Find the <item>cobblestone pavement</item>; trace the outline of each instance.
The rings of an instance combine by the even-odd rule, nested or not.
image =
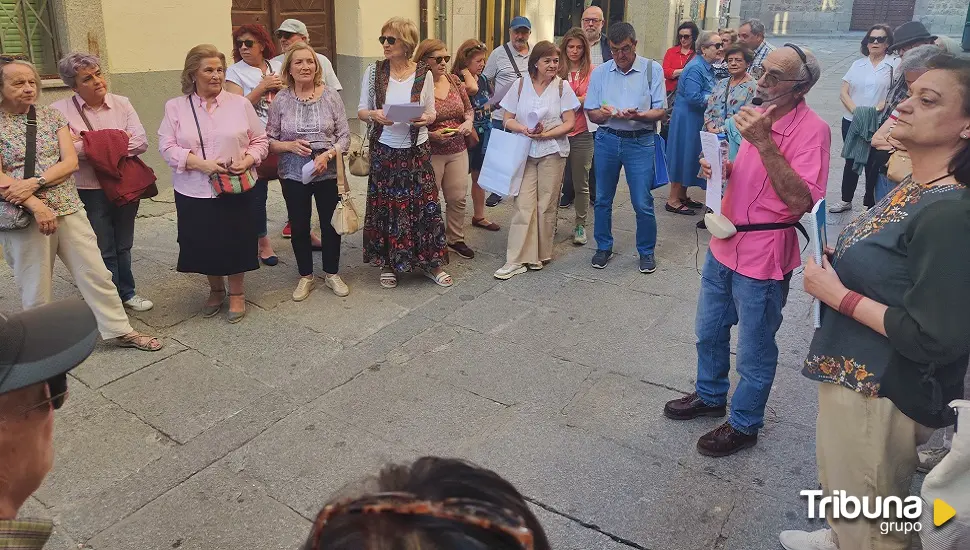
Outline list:
[[[713,419],[677,424],[661,417],[662,403],[694,388],[695,364],[693,320],[707,233],[696,233],[693,219],[659,212],[658,272],[638,274],[632,208],[621,190],[615,215],[617,259],[604,271],[588,266],[595,245],[574,248],[569,239],[573,210],[561,210],[555,261],[545,269],[499,283],[491,273],[503,264],[506,235],[468,227],[468,242],[479,254],[473,261],[454,258],[448,268],[457,284],[443,290],[421,276],[405,276],[394,292],[380,289],[377,269],[361,265],[361,234],[345,239],[341,270],[353,293],[338,299],[321,284],[305,303],[289,299],[298,276],[289,242],[273,239],[281,264],[246,275],[249,316],[237,326],[197,315],[207,293],[203,277],[175,273],[177,250],[174,205],[162,199],[142,204],[133,254],[139,291],[157,304],[153,311],[133,315],[136,328],[163,334],[168,346],[155,355],[101,346],[73,375],[69,404],[56,415],[56,467],[24,512],[54,518],[59,526],[49,548],[227,550],[232,548],[293,549],[307,536],[310,519],[333,493],[347,488],[385,463],[431,454],[467,457],[508,477],[532,502],[558,549],[775,549],[780,529],[821,527],[808,521],[799,490],[817,486],[814,453],[815,386],[798,374],[810,337],[810,304],[796,275],[779,340],[780,363],[758,447],[718,461],[698,456],[695,439],[721,421]],[[857,38],[793,39],[814,49],[826,70],[809,101],[833,126],[830,201],[837,198],[841,172],[838,91],[844,70],[857,56]],[[19,309],[16,289],[5,265],[0,284],[0,308]],[[278,186],[270,195],[270,230],[277,235],[286,218]],[[57,267],[56,296],[62,298],[77,295],[66,272]],[[504,204],[488,214],[507,227],[510,211]],[[352,182],[361,206],[364,181]],[[836,227],[851,217],[847,213],[831,221]]]

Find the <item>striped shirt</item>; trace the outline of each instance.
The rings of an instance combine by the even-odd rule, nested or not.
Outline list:
[[[0,520],[0,548],[7,550],[40,550],[44,547],[51,535],[53,528],[53,524],[50,520],[32,519],[16,519],[14,520]]]
[[[510,42],[502,46],[497,47],[489,56],[482,74],[495,85],[493,89],[497,91],[509,86],[518,79],[520,75],[528,76],[528,62],[532,47],[525,53],[520,53]],[[492,119],[501,121],[504,117],[505,110],[498,108],[492,112]],[[506,51],[507,46],[515,61],[515,66],[513,66]]]
[[[761,45],[753,52],[753,61],[748,69],[749,74],[757,67],[761,67],[766,56],[776,48],[766,41],[762,41]]]

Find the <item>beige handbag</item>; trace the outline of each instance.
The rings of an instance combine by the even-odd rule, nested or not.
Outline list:
[[[337,154],[337,183],[340,200],[336,206],[331,220],[331,224],[336,232],[340,235],[349,235],[357,232],[360,228],[360,218],[352,198],[345,171],[344,157],[342,152],[338,146],[335,150]]]
[[[912,174],[912,166],[911,159],[907,151],[895,150],[891,155],[887,164],[887,175],[888,179],[895,183],[899,184]]]
[[[351,174],[362,177],[368,176],[370,168],[370,152],[365,143],[367,137],[362,137],[358,148],[349,152],[347,156],[349,162]]]

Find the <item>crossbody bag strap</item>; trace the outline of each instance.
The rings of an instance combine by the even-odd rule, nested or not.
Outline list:
[[[335,146],[334,150],[336,154],[336,173],[337,177],[338,193],[350,196],[350,190],[345,171],[344,158],[343,152],[339,146]]]
[[[522,77],[521,71],[519,69],[516,63],[510,48],[509,49],[508,43],[504,44],[504,48],[517,77],[520,78]]]
[[[89,131],[94,131],[94,130],[89,120],[77,100],[76,96],[72,97],[72,101],[80,116],[85,125]]]
[[[36,168],[36,141],[37,131],[36,110],[35,106],[31,105],[28,111],[26,125],[26,142],[24,170],[23,179],[29,179],[34,177]]]
[[[189,103],[192,110],[193,116],[198,133],[203,157],[204,160],[207,160],[200,124],[197,115],[195,107],[190,94],[188,98]]]

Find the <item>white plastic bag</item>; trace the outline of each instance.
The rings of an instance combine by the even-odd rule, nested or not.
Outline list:
[[[485,155],[478,182],[479,186],[484,190],[504,197],[517,196],[520,188],[525,166],[532,143],[531,139],[525,136],[493,128],[490,133]]]
[[[922,528],[920,535],[923,550],[965,550],[970,548],[970,400],[954,400],[949,405],[957,411],[957,429],[954,435],[951,449],[938,465],[934,467],[924,480],[921,492],[923,503]],[[934,502],[939,498],[955,510],[955,516],[940,527],[934,526]]]

